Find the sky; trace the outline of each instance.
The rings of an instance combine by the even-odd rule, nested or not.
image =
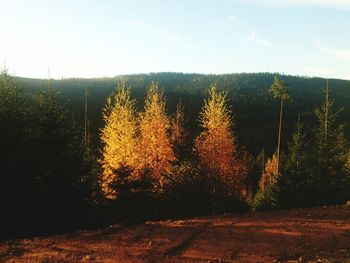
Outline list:
[[[245,72],[277,72],[285,74],[350,79],[350,0],[124,0],[68,0],[30,0],[0,0],[0,62],[12,73],[18,76],[37,78],[61,78],[80,77],[84,78],[99,77],[109,77],[124,74],[164,72],[211,73],[215,74]]]

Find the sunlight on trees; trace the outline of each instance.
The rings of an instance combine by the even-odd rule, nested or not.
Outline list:
[[[139,143],[138,147],[139,155],[139,169],[144,170],[148,170],[153,178],[162,184],[162,175],[167,174],[172,172],[172,167],[171,162],[175,160],[175,157],[170,137],[170,120],[166,113],[166,101],[162,90],[159,89],[158,84],[152,82],[148,88],[146,97],[144,110],[139,117]]]
[[[107,198],[115,198],[117,194],[117,190],[112,186],[118,178],[116,172],[119,168],[124,167],[135,168],[138,159],[136,146],[137,142],[136,134],[137,128],[137,123],[135,115],[135,101],[131,99],[130,93],[130,89],[126,88],[124,84],[120,84],[116,92],[107,99],[107,103],[103,111],[103,118],[105,122],[105,126],[101,130],[101,139],[103,144],[102,157],[101,161],[103,170],[102,175],[102,189]]]
[[[276,154],[275,153],[272,157],[267,159],[264,169],[264,171],[259,182],[259,191],[261,192],[265,192],[267,188],[275,182],[278,175],[278,171],[277,169],[278,163]]]
[[[231,112],[229,110],[227,105],[226,94],[218,91],[215,85],[212,85],[209,90],[209,98],[206,100],[204,105],[200,114],[200,126],[204,129],[195,140],[194,149],[204,166],[210,171],[219,175],[224,183],[232,186],[230,187],[237,187],[241,180],[240,176],[244,174],[243,170],[244,166],[237,158],[237,147],[235,142],[235,138],[231,130],[232,128],[232,120],[230,116]]]
[[[276,154],[274,154],[271,159],[269,158],[266,163],[264,169],[263,173],[259,181],[259,187],[258,191],[254,197],[252,204],[254,210],[268,210],[275,209],[279,206],[276,199],[278,196],[279,191],[278,184],[281,175],[277,173],[277,169],[278,163]]]

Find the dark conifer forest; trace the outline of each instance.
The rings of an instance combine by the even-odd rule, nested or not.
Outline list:
[[[31,79],[12,76],[3,68],[0,77],[0,199],[2,219],[2,238],[54,233],[83,228],[92,228],[118,222],[133,223],[155,218],[173,218],[255,210],[273,210],[298,207],[308,207],[332,204],[343,204],[350,199],[350,166],[349,151],[350,127],[346,124],[350,118],[350,81],[283,75],[276,73],[248,73],[213,75],[174,73],[150,73],[91,79]],[[286,88],[288,95],[281,105],[282,97],[271,93],[273,83],[275,87]],[[279,127],[281,127],[280,147],[277,151]]]

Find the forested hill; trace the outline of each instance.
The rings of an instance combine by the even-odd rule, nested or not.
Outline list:
[[[209,86],[215,82],[219,89],[227,91],[235,121],[235,132],[240,145],[245,147],[251,152],[256,154],[264,148],[271,153],[275,149],[278,118],[279,101],[272,98],[268,91],[276,74],[270,73],[248,73],[213,75],[174,73],[151,73],[149,74],[140,74],[119,76],[111,78],[51,80],[51,86],[61,92],[63,96],[69,100],[69,106],[74,112],[75,118],[81,121],[83,120],[85,90],[88,91],[89,116],[93,139],[98,147],[98,128],[103,125],[101,111],[108,95],[117,87],[117,83],[123,81],[132,88],[132,95],[140,102],[138,107],[142,108],[142,100],[145,95],[146,87],[153,81],[158,82],[165,91],[167,97],[169,114],[173,112],[175,104],[180,100],[184,104],[188,128],[192,137],[198,133],[197,117]],[[316,107],[321,105],[323,95],[322,90],[326,84],[326,80],[321,78],[311,78],[295,76],[281,75],[280,77],[290,86],[291,100],[286,103],[283,136],[284,146],[294,127],[299,112],[302,120],[311,131],[314,122],[313,112]],[[329,86],[337,108],[344,108],[339,117],[340,121],[345,122],[350,119],[350,81],[334,79],[329,79]],[[47,89],[49,80],[30,79],[17,77],[18,82],[23,84],[24,88],[34,99],[38,97],[39,89]],[[350,128],[346,127],[347,135],[350,136]]]

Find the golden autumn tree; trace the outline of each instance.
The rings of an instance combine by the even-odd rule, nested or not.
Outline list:
[[[231,130],[233,124],[230,115],[231,113],[228,108],[226,100],[226,94],[222,92],[218,92],[216,86],[212,85],[209,90],[209,97],[205,102],[205,103],[200,114],[200,126],[204,129],[195,140],[194,150],[198,155],[203,165],[209,170],[219,175],[221,180],[226,184],[236,188],[240,182],[244,173],[245,166],[244,163],[237,158],[237,148],[235,142],[235,138]]]
[[[265,163],[263,172],[259,181],[259,186],[258,191],[254,197],[252,205],[253,205],[254,210],[269,210],[277,208],[279,205],[279,200],[278,202],[280,185],[279,184],[280,175],[278,172],[278,163],[277,152],[271,157],[273,158],[268,158],[267,162]]]
[[[170,138],[170,120],[166,113],[166,101],[162,90],[161,91],[156,83],[152,82],[148,88],[146,97],[144,111],[140,114],[139,121],[139,168],[142,170],[148,170],[152,178],[161,183],[163,174],[171,173],[172,169],[171,162],[175,160],[173,149]]]
[[[135,116],[135,101],[131,99],[130,93],[130,89],[125,87],[125,84],[120,84],[116,92],[107,98],[107,102],[103,112],[103,118],[105,122],[105,126],[101,130],[101,139],[103,144],[102,157],[101,161],[103,170],[102,175],[102,189],[107,198],[115,198],[117,194],[117,189],[115,189],[115,183],[118,179],[118,175],[116,171],[121,168],[127,167],[133,169],[136,167],[137,157],[137,147],[136,149],[137,139],[136,135],[137,129],[137,122]]]
[[[266,189],[275,182],[275,180],[279,174],[278,173],[278,163],[277,154],[274,154],[271,159],[269,157],[265,165],[264,170],[261,176],[259,183],[259,191],[264,192],[265,192]]]

